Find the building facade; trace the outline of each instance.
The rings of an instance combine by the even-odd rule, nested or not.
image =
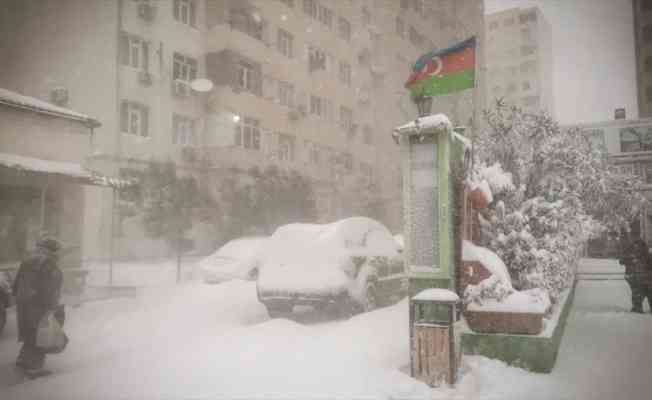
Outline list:
[[[551,27],[537,6],[531,8],[515,8],[487,15],[486,20],[486,40],[487,44],[486,59],[487,76],[485,105],[492,108],[497,99],[504,99],[507,104],[518,106],[529,111],[543,110],[554,116],[552,61]]]
[[[222,172],[227,169],[245,170],[270,166],[301,172],[313,185],[320,222],[347,216],[347,203],[358,186],[372,184],[378,189],[375,197],[384,210],[384,221],[394,232],[402,228],[399,151],[390,137],[391,128],[417,116],[404,85],[413,62],[429,49],[443,48],[474,35],[483,38],[483,2],[479,0],[205,0],[25,1],[12,0],[2,4],[0,31],[5,39],[0,47],[0,54],[13,62],[0,65],[0,85],[91,113],[104,122],[95,136],[93,161],[97,169],[116,174],[130,168],[143,168],[149,160],[172,160],[183,170],[219,192]],[[89,235],[99,238],[91,256],[106,254],[114,203],[100,193],[89,193],[101,207],[87,211],[88,218],[99,221]],[[460,125],[471,123],[479,90],[435,100],[432,112],[446,112]],[[145,237],[126,236],[117,243],[125,256],[143,249]],[[208,78],[214,85],[203,93],[193,89],[190,82]],[[156,252],[157,243],[151,243],[151,252]]]
[[[593,145],[604,149],[613,163],[623,170],[636,174],[643,180],[644,184],[642,189],[644,195],[648,200],[652,200],[652,118],[635,120],[618,120],[574,126],[582,130],[590,139]],[[652,208],[648,205],[641,213],[640,218],[632,225],[632,230],[636,235],[640,235],[646,242],[651,243],[652,239]],[[613,256],[617,254],[618,242],[605,238],[589,243],[589,254],[597,256]]]
[[[652,117],[652,1],[648,0],[633,0],[634,28],[636,63],[639,117],[644,118]]]

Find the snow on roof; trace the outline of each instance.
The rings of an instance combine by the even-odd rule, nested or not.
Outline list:
[[[79,164],[69,162],[48,160],[5,153],[0,153],[0,166],[25,171],[54,174],[65,176],[75,179],[78,179],[90,184],[102,186],[121,187],[131,186],[131,182],[116,178],[108,177],[86,169]]]
[[[451,302],[459,302],[460,300],[459,296],[454,292],[450,290],[438,288],[430,288],[432,289],[427,289],[420,292],[411,299],[421,301],[428,301]]]
[[[489,249],[479,246],[477,246],[467,240],[463,240],[462,257],[463,261],[475,261],[479,262],[497,278],[507,285],[511,289],[513,289],[510,276],[507,268],[499,256]]]
[[[36,98],[24,95],[2,88],[0,88],[0,104],[4,104],[15,107],[26,108],[41,113],[49,114],[95,124],[99,125],[99,121],[87,115],[40,100]]]
[[[392,134],[395,137],[401,134],[419,133],[424,130],[443,130],[452,131],[452,124],[447,116],[443,114],[436,114],[417,118],[417,119],[399,127],[395,128]]]
[[[467,306],[467,310],[472,311],[498,312],[511,313],[532,313],[543,314],[547,311],[551,304],[548,294],[544,290],[536,288],[524,291],[515,291],[502,300],[498,301],[494,299],[483,299],[482,304],[472,302]]]

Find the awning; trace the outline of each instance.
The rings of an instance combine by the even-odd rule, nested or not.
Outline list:
[[[0,153],[0,167],[11,169],[18,172],[22,172],[53,175],[59,176],[83,184],[110,187],[118,189],[122,189],[135,184],[133,181],[107,176],[87,169],[76,163],[48,160],[5,153]]]

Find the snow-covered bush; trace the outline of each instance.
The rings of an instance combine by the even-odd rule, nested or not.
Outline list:
[[[554,302],[562,290],[571,284],[580,249],[589,238],[597,236],[603,230],[616,231],[626,226],[637,214],[644,200],[639,190],[642,182],[637,176],[620,173],[601,150],[591,145],[588,139],[578,130],[562,131],[556,122],[545,114],[528,114],[517,108],[507,108],[499,102],[494,110],[484,112],[488,128],[477,137],[475,148],[477,161],[471,180],[486,179],[492,189],[494,201],[481,218],[482,244],[497,253],[508,267],[515,288],[521,290],[536,288],[545,289]]]

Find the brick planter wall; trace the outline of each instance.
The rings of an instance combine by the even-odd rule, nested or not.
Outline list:
[[[526,334],[531,335],[538,335],[543,329],[543,320],[544,314],[526,313],[508,313],[500,312],[470,311],[466,310],[464,315],[469,327],[475,332],[482,333]]]

